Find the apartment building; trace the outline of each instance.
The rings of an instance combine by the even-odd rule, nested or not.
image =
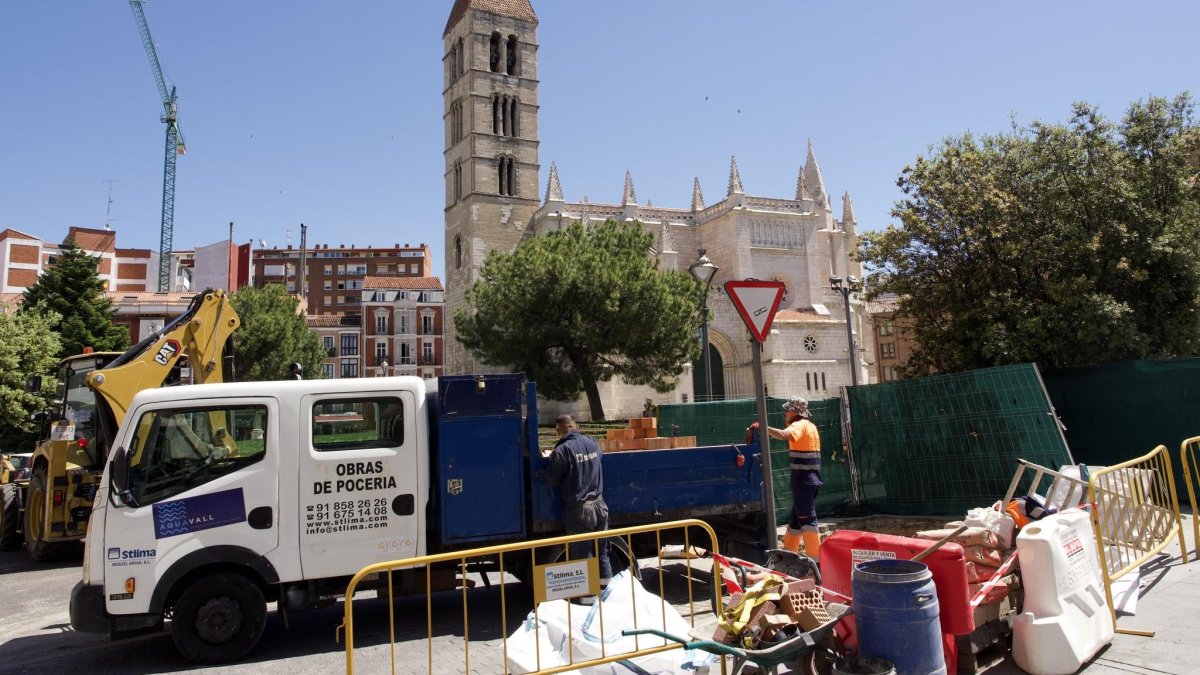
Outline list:
[[[359,313],[365,279],[371,277],[429,278],[433,276],[430,250],[426,244],[385,247],[362,247],[339,245],[335,249],[326,244],[302,250],[294,247],[262,249],[255,252],[253,263],[254,274],[253,285],[260,288],[270,284],[283,284],[289,292],[305,296],[310,316]],[[302,288],[297,281],[303,276],[306,281]]]

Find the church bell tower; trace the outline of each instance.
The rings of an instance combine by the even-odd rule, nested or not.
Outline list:
[[[446,305],[445,373],[458,374],[481,371],[478,362],[457,342],[453,314],[466,306],[465,293],[476,280],[485,257],[492,250],[510,252],[516,248],[540,203],[538,193],[537,19],[529,0],[455,0],[444,33],[444,125]]]

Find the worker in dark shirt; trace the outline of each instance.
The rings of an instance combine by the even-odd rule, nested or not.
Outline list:
[[[608,508],[603,497],[602,452],[594,439],[580,432],[574,419],[570,415],[564,414],[556,419],[556,432],[560,437],[549,457],[549,464],[544,477],[550,488],[560,490],[564,504],[564,527],[567,534],[576,534],[608,530]],[[571,543],[569,552],[572,560],[597,556],[602,587],[606,586],[612,575],[607,538]]]

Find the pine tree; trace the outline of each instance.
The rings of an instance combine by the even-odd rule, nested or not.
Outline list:
[[[237,379],[241,381],[281,380],[289,378],[289,366],[293,363],[301,363],[305,380],[321,378],[321,366],[325,353],[320,337],[308,328],[303,314],[297,311],[298,300],[290,295],[282,285],[273,284],[260,288],[244,288],[232,297],[233,306],[238,313],[241,323],[235,334]]]
[[[57,354],[60,358],[81,353],[86,346],[96,351],[123,351],[129,347],[129,337],[127,328],[113,324],[115,309],[112,302],[105,294],[105,286],[97,272],[97,260],[89,256],[71,239],[67,239],[60,248],[57,260],[42,273],[34,284],[25,291],[21,311],[52,312],[62,317],[57,329],[61,342],[61,347]]]

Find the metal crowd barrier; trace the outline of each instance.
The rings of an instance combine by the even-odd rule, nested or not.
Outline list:
[[[1115,629],[1121,633],[1151,637],[1155,632],[1118,628],[1112,589],[1113,583],[1164,551],[1173,540],[1178,536],[1183,563],[1188,561],[1170,455],[1165,446],[1160,445],[1144,456],[1092,472],[1088,482],[1088,499],[1093,505],[1093,522],[1108,603]]]
[[[1193,526],[1193,549],[1200,558],[1200,514],[1197,510],[1196,483],[1200,481],[1200,468],[1197,464],[1197,452],[1200,452],[1200,436],[1186,439],[1182,442],[1180,451],[1182,472],[1184,476],[1191,508],[1191,518]]]
[[[713,559],[711,573],[707,568],[694,575],[691,560],[663,555],[664,533],[670,541],[682,541],[682,551],[686,553],[698,549],[719,553],[716,535],[711,526],[700,520],[689,519],[652,525],[628,527],[597,533],[565,536],[402,559],[370,565],[360,570],[350,581],[346,590],[343,624],[337,628],[345,631],[346,673],[355,673],[355,592],[373,588],[387,600],[389,656],[392,674],[397,672],[397,591],[412,587],[412,575],[424,576],[424,584],[416,590],[425,597],[424,610],[427,672],[434,672],[435,653],[439,658],[438,669],[444,671],[453,652],[439,634],[435,650],[434,620],[435,564],[452,562],[458,578],[449,580],[453,588],[445,593],[461,593],[462,672],[508,672],[508,641],[519,620],[510,628],[508,619],[509,585],[517,575],[534,582],[533,620],[538,622],[539,591],[534,572],[545,570],[544,564],[571,563],[568,544],[575,542],[590,542],[594,550],[602,536],[615,544],[610,554],[616,559],[621,548],[629,558],[629,570],[645,571],[634,554],[633,535],[652,536],[657,547],[658,581],[657,594],[664,605],[659,615],[665,625],[666,607],[664,563],[688,563],[682,577],[686,582],[686,612],[679,612],[695,627],[697,614],[711,611],[720,601],[720,585],[711,581],[720,578],[719,564]],[[612,654],[604,632],[604,603],[599,603],[600,657],[575,662],[573,649],[569,650],[571,664],[541,667],[542,645],[537,643],[537,669],[532,672],[546,675],[630,659],[649,654],[681,649],[683,645],[648,636],[634,638],[637,649]],[[499,621],[486,624],[470,621],[468,594],[478,587],[468,574],[481,574],[485,589],[495,583],[487,570],[499,573]],[[503,639],[498,664],[494,652],[485,657],[485,667],[471,666],[471,626],[498,625]],[[707,586],[699,597],[692,588],[696,580]],[[567,611],[589,612],[589,606],[573,605]],[[692,541],[693,530],[699,530],[701,541]],[[528,602],[528,591],[520,591],[521,602]],[[665,629],[666,625],[638,626]],[[413,672],[410,665],[402,667],[404,672]],[[638,583],[631,573],[629,584]],[[568,644],[573,644],[572,635],[568,633]],[[595,575],[594,563],[589,574]],[[721,673],[726,668],[722,658]],[[379,669],[373,662],[372,672]],[[394,579],[405,572],[408,576]]]

